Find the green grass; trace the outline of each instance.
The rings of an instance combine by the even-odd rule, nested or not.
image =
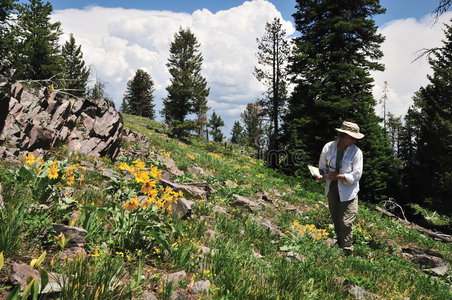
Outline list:
[[[125,151],[144,148],[148,153],[140,158],[148,168],[151,164],[163,169],[164,163],[148,154],[170,155],[184,175],[175,177],[177,183],[206,181],[215,191],[208,200],[185,194],[186,198],[195,202],[192,216],[185,219],[171,218],[165,211],[139,209],[130,213],[124,211],[123,206],[133,195],[140,195],[140,184],[134,183],[134,177],[119,168],[119,161],[132,165],[135,159],[121,157],[117,163],[106,159],[96,160],[80,155],[70,155],[65,147],[56,148],[44,157],[46,161],[59,160],[63,171],[75,164],[92,166],[83,172],[84,181],[70,187],[73,202],[64,205],[62,191],[68,188],[64,179],[48,181],[54,196],[49,210],[38,214],[25,210],[22,220],[13,222],[19,230],[14,233],[1,232],[8,242],[13,239],[20,242],[12,251],[4,251],[7,257],[22,255],[30,257],[44,249],[49,250],[49,257],[57,257],[59,253],[48,225],[52,223],[63,223],[85,228],[88,232],[85,250],[91,255],[88,260],[59,266],[59,271],[78,275],[81,283],[67,286],[65,293],[79,293],[84,287],[94,298],[97,291],[99,299],[112,297],[107,291],[100,294],[102,283],[106,286],[114,273],[126,283],[118,299],[127,299],[131,294],[138,295],[140,288],[155,289],[159,298],[169,299],[171,291],[181,289],[189,290],[190,282],[206,278],[213,284],[207,294],[214,299],[340,299],[351,298],[346,289],[336,282],[345,279],[380,297],[391,299],[447,299],[452,297],[450,285],[451,270],[444,278],[433,278],[424,273],[421,267],[403,258],[398,249],[409,246],[431,249],[442,254],[448,262],[452,263],[452,245],[436,241],[421,235],[415,230],[383,216],[374,209],[374,205],[361,202],[354,230],[355,255],[347,258],[337,246],[326,244],[324,237],[316,241],[308,235],[297,234],[292,225],[294,221],[302,225],[310,225],[319,230],[325,230],[330,238],[334,236],[322,184],[307,179],[292,177],[266,167],[263,162],[250,157],[252,150],[241,147],[208,142],[196,137],[184,142],[168,138],[165,127],[157,122],[124,114],[125,127],[146,135],[150,141],[150,145],[124,144]],[[19,209],[18,202],[25,202],[27,207],[40,204],[36,196],[43,187],[33,183],[37,175],[32,169],[29,181],[19,184],[17,175],[10,175],[21,167],[0,162],[0,178],[3,184],[3,196],[10,209],[3,211],[2,224],[10,224]],[[229,206],[235,193],[257,200],[256,192],[268,192],[275,204],[267,202],[260,211],[252,212],[245,208]],[[189,280],[176,286],[160,286],[158,279],[160,275],[182,270],[188,273]],[[283,237],[276,236],[260,224],[261,219],[267,219],[284,233]],[[211,172],[212,176],[198,177],[186,171],[194,165]],[[137,280],[137,266],[140,261],[153,271],[143,273],[144,280]],[[104,167],[114,170],[118,179],[113,182],[101,174]],[[212,212],[214,205],[222,206],[230,216]],[[285,209],[296,206],[303,213],[300,217]],[[300,256],[300,261],[287,259],[287,250]],[[445,225],[448,219],[438,214],[437,225]],[[51,258],[44,262],[43,267],[52,270]],[[420,213],[433,214],[416,207]],[[100,285],[89,284],[92,280],[99,281]],[[96,260],[98,253],[102,253],[102,260]],[[75,213],[79,218],[70,218]]]

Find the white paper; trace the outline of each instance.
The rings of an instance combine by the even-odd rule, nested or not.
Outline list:
[[[317,167],[310,165],[308,165],[308,167],[311,173],[311,175],[316,177],[321,176],[320,171]]]

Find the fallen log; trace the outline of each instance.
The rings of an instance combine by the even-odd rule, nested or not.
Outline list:
[[[452,236],[446,234],[434,232],[433,231],[420,226],[400,218],[388,211],[376,205],[375,209],[384,215],[395,219],[399,221],[399,223],[404,225],[406,226],[410,226],[417,230],[418,231],[431,237],[443,241],[443,242],[452,243]]]

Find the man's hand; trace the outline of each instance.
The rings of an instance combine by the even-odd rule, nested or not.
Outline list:
[[[324,181],[324,177],[321,175],[320,175],[316,177],[316,181],[319,182],[323,182]]]
[[[344,174],[330,173],[329,173],[326,175],[328,179],[334,181],[341,180],[345,180],[345,178]]]

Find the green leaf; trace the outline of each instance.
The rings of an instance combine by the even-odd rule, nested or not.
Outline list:
[[[22,295],[22,300],[26,300],[30,294],[31,292],[32,286],[33,288],[33,284],[35,280],[36,279],[32,278],[30,275],[28,279],[27,277],[27,282],[29,281],[29,283],[28,284],[24,291]],[[30,276],[32,279],[30,281],[29,280],[30,278]]]
[[[39,291],[39,284],[38,280],[34,280],[33,285],[33,292],[32,294],[33,300],[37,300],[38,299]]]
[[[42,263],[45,258],[46,254],[46,251],[44,251],[37,260],[35,265],[37,266],[35,267],[39,267],[41,263]]]
[[[10,292],[5,300],[17,300],[19,299],[20,287],[18,284],[14,289]]]
[[[45,288],[47,285],[49,281],[49,277],[47,271],[45,271],[45,270],[41,268],[39,269],[41,281],[41,288],[40,292],[42,293],[42,292]]]

